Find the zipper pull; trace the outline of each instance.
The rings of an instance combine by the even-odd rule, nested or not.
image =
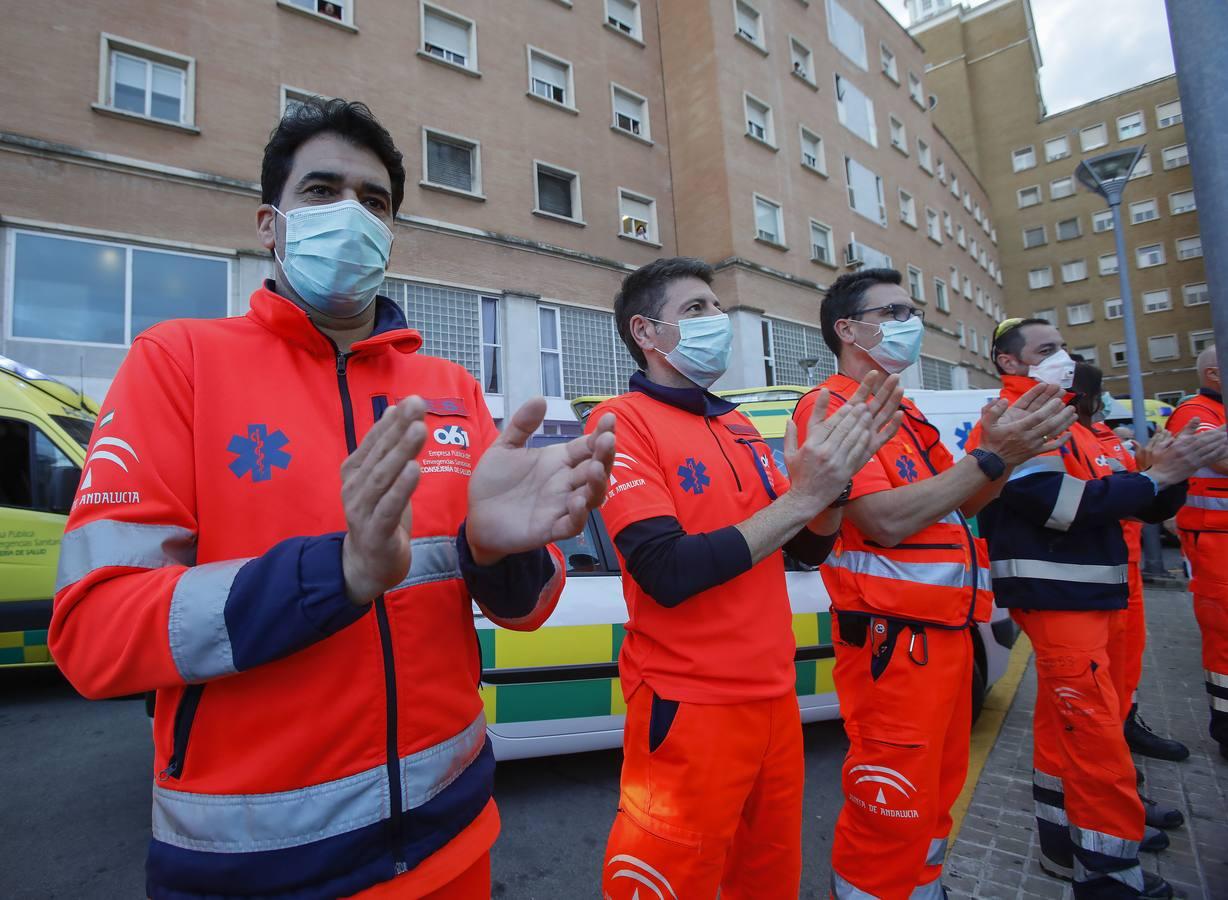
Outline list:
[[[339,351],[336,358],[337,366],[337,375],[344,375],[346,371],[347,359],[347,355]]]
[[[173,757],[168,761],[168,765],[158,774],[158,781],[163,782],[173,777],[177,777],[181,763]]]

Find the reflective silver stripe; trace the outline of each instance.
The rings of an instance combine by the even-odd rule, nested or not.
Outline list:
[[[1221,712],[1228,713],[1228,699],[1221,698],[1209,694],[1210,705],[1213,710]]]
[[[1129,860],[1137,858],[1139,850],[1139,842],[1125,839],[1102,832],[1084,828],[1072,823],[1070,827],[1071,838],[1075,845],[1087,850],[1116,858]]]
[[[460,578],[459,563],[455,544],[456,535],[416,538],[412,540],[412,550],[411,567],[404,580],[392,589],[399,590],[435,582]]]
[[[1036,474],[1053,473],[1067,474],[1065,464],[1059,456],[1046,455],[1034,458],[1016,468],[1008,480],[1013,481]]]
[[[941,878],[937,878],[926,884],[917,886],[909,896],[909,900],[943,900],[946,896],[941,883]]]
[[[235,577],[249,559],[239,559],[206,564],[190,568],[180,577],[173,590],[168,617],[168,637],[173,660],[182,678],[189,683],[200,682],[236,672],[231,644],[225,618],[225,608]]]
[[[975,571],[978,579],[976,585],[980,589],[988,590],[991,588],[992,574],[990,569],[982,568],[978,567]],[[972,571],[968,571],[964,585],[969,587],[973,586],[972,579],[973,575]]]
[[[1102,584],[1126,584],[1128,577],[1128,565],[1115,566],[1062,563],[1030,559],[1006,559],[992,562],[992,574],[995,579],[1004,578],[1029,578]]]
[[[75,583],[97,569],[114,566],[149,569],[175,565],[194,565],[196,552],[196,535],[183,527],[99,519],[64,534],[61,544],[56,593]]]
[[[924,865],[931,866],[938,866],[942,865],[944,859],[948,848],[948,842],[946,838],[936,838],[931,840]]]
[[[1193,478],[1206,479],[1228,480],[1228,476],[1209,468],[1201,468],[1194,473]]]
[[[1065,810],[1039,801],[1034,801],[1034,813],[1036,818],[1050,823],[1055,825],[1064,827],[1069,824],[1068,818]]]
[[[1086,481],[1066,474],[1062,480],[1061,485],[1050,516],[1044,527],[1061,531],[1067,531],[1075,518],[1086,486]]]
[[[1228,498],[1216,498],[1201,496],[1187,496],[1186,505],[1193,508],[1221,511],[1228,510]]]
[[[296,847],[376,823],[391,817],[387,767],[382,764],[357,774],[305,788],[266,794],[203,794],[169,790],[155,783],[153,790],[153,838],[174,846],[209,852],[241,853]],[[485,717],[481,714],[456,737],[401,759],[402,784],[412,784],[409,794],[412,808],[439,794],[471,763],[485,742]]]
[[[824,565],[847,570],[854,573],[934,586],[961,587],[966,585],[968,569],[961,563],[932,563],[900,562],[870,552],[850,550],[828,558]]]
[[[1208,670],[1204,670],[1205,681],[1217,687],[1228,688],[1228,674],[1219,673]]]
[[[880,900],[875,895],[861,890],[853,885],[841,876],[833,869],[831,873],[831,894],[838,900]]]
[[[1140,865],[1135,865],[1124,869],[1112,871],[1100,871],[1088,870],[1076,856],[1074,861],[1073,880],[1077,883],[1083,883],[1107,877],[1118,881],[1140,893],[1144,887],[1143,872]]]
[[[1107,468],[1112,472],[1119,473],[1128,471],[1122,462],[1114,458],[1106,458],[1104,461]]]
[[[1034,768],[1033,773],[1033,781],[1035,786],[1060,793],[1064,793],[1063,783],[1060,777],[1054,776]]]
[[[943,524],[964,526],[965,522],[964,518],[959,510],[955,510],[938,520],[938,524]]]

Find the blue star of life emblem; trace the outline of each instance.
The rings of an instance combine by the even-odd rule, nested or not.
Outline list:
[[[902,456],[897,459],[896,464],[897,469],[901,478],[910,483],[915,482],[919,476],[916,466],[912,459]]]
[[[237,457],[227,465],[233,473],[239,479],[250,473],[253,483],[271,480],[273,468],[287,469],[292,456],[283,449],[290,441],[280,429],[270,434],[265,424],[250,424],[247,430],[247,436],[233,435],[227,449]]]
[[[957,445],[960,450],[964,450],[972,431],[973,425],[971,421],[965,421],[956,429],[955,433],[957,440]]]
[[[705,487],[709,486],[711,482],[710,477],[706,475],[706,467],[702,462],[692,458],[688,458],[685,464],[678,468],[677,473],[681,477],[680,485],[684,491],[696,494],[702,494]]]

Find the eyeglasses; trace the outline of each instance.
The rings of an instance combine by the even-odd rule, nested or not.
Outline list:
[[[904,303],[896,303],[863,309],[850,314],[849,318],[855,318],[869,313],[887,311],[892,319],[899,322],[906,322],[914,316],[924,320],[924,311]]]

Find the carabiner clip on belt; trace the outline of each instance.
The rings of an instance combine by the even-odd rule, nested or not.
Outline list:
[[[928,642],[927,635],[923,627],[920,626],[910,625],[911,634],[908,649],[909,658],[915,664],[919,666],[925,666],[928,662]],[[917,641],[918,636],[920,637],[922,658],[918,659],[914,652],[914,648]]]

